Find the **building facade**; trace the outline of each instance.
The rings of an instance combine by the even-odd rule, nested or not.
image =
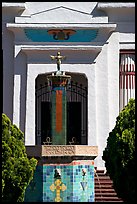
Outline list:
[[[128,2],[123,3],[117,2],[110,3],[106,2],[36,2],[10,3],[2,2],[2,38],[3,60],[3,111],[11,120],[15,124],[24,132],[25,146],[32,146],[45,144],[50,136],[51,127],[50,118],[50,96],[47,76],[57,70],[55,62],[51,60],[50,55],[56,55],[58,51],[67,58],[61,62],[61,70],[71,76],[71,81],[67,89],[67,109],[68,113],[67,128],[67,144],[75,141],[77,145],[98,146],[98,155],[95,160],[95,166],[99,169],[105,167],[102,157],[103,151],[107,143],[107,139],[110,131],[114,128],[117,116],[131,98],[135,98],[135,4]]]

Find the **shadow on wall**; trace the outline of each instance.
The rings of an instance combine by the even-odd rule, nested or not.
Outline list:
[[[37,167],[35,171],[33,179],[30,183],[26,190],[25,195],[24,203],[25,202],[43,202],[43,166],[37,166]]]

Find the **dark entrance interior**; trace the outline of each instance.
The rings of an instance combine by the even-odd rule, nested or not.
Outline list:
[[[71,141],[73,145],[73,139],[71,138],[75,137],[76,141],[75,140],[76,144],[81,144],[81,102],[67,102],[67,144],[70,144]],[[51,139],[51,102],[43,101],[45,102],[41,102],[41,143],[42,143],[46,141],[46,137],[50,137]]]
[[[86,145],[87,143],[88,135],[88,127],[87,106],[87,95],[88,97],[87,88],[87,83],[88,82],[84,82],[84,80],[86,81],[86,78],[82,75],[79,76],[82,78],[78,78],[79,81],[83,79],[83,84],[80,84],[75,81],[71,81],[71,83],[67,88],[66,86],[67,100],[67,145],[72,144]],[[42,82],[42,76],[39,76],[36,81],[36,131],[35,129],[36,135],[36,144],[39,145],[48,144],[52,144],[51,141],[52,132],[50,131],[52,130],[51,125],[51,87],[47,84],[49,83],[39,83]],[[43,80],[44,82],[45,78],[43,75]]]
[[[70,144],[69,142],[74,142],[72,141],[73,139],[71,138],[75,138],[76,140],[76,144],[81,144],[81,102],[67,102],[67,143]]]
[[[45,101],[43,102],[41,102],[41,144],[46,141],[46,137],[50,137],[51,139],[51,112],[50,114],[51,107],[50,109],[51,105],[51,102]]]

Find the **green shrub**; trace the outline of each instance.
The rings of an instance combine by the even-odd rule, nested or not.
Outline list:
[[[5,202],[23,202],[24,198],[25,190],[28,185],[32,179],[34,174],[34,170],[35,170],[37,164],[37,160],[33,158],[29,159],[27,156],[25,147],[23,133],[18,129],[16,125],[12,125],[10,119],[4,114],[2,114],[2,201]]]
[[[105,167],[106,165],[107,172],[112,180],[113,180],[114,187],[119,197],[120,197],[126,202],[135,202],[135,101],[134,99],[130,99],[129,103],[125,107],[120,113],[118,117],[117,116],[116,124],[113,130],[109,134],[109,136],[107,140],[107,145],[104,151],[103,152],[103,157],[102,157],[105,162]]]

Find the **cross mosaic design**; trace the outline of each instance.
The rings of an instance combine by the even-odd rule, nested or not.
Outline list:
[[[67,187],[62,183],[61,179],[57,179],[50,187],[51,192],[52,191],[55,191],[56,189],[56,193],[55,202],[61,202],[62,200],[61,196],[60,198],[60,193],[61,189],[63,191],[65,191]]]

